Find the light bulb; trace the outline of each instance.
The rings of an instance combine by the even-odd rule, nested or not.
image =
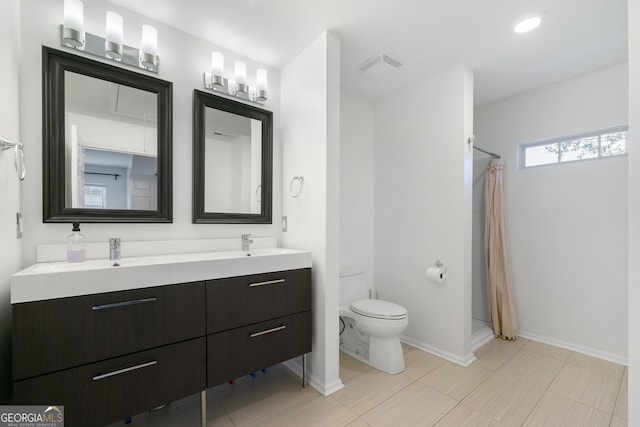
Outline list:
[[[142,38],[140,52],[140,65],[148,69],[156,70],[158,65],[157,51],[158,33],[155,27],[148,25],[142,25]]]
[[[242,85],[246,84],[246,65],[244,62],[240,61],[236,61],[235,64],[235,79],[237,84],[242,84]]]
[[[64,14],[62,36],[62,43],[67,46],[82,50],[85,42],[84,33],[83,4],[81,0],[64,0]]]
[[[257,69],[257,82],[256,101],[261,102],[265,102],[267,99],[267,71],[264,69]]]
[[[211,73],[215,76],[221,76],[223,75],[224,65],[224,55],[220,52],[212,52],[211,61]]]
[[[513,28],[516,33],[525,33],[531,31],[536,28],[541,24],[542,20],[540,16],[535,16],[527,18],[521,21]]]
[[[105,48],[105,52],[108,57],[118,60],[122,59],[123,49],[123,20],[122,16],[114,12],[108,11],[106,15]]]
[[[266,90],[267,88],[267,71],[264,69],[258,69],[257,72],[257,89],[260,90]]]
[[[158,33],[156,28],[152,26],[148,25],[142,25],[142,31],[141,52],[144,54],[157,55]]]
[[[78,0],[64,0],[64,26],[75,30],[80,32],[84,31],[83,24],[83,5],[82,1]]]

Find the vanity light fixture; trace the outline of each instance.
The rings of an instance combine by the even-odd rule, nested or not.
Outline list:
[[[76,49],[83,50],[85,45],[84,23],[83,16],[83,3],[79,0],[64,0],[64,16],[62,32],[62,43],[68,46]]]
[[[61,45],[67,47],[79,50],[92,55],[113,60],[131,66],[156,73],[158,72],[158,34],[157,29],[149,25],[142,25],[142,41],[140,50],[123,44],[123,17],[117,13],[110,11],[106,12],[106,24],[105,37],[98,36],[84,31],[84,9],[82,0],[64,0],[64,19],[61,28]]]
[[[224,77],[224,56],[222,53],[213,51],[211,58],[211,70],[204,73],[204,87],[215,92],[239,98],[262,105],[267,101],[267,70],[258,68],[256,78],[256,86],[250,86],[247,82],[247,72],[246,63],[242,61],[234,61],[234,79],[228,79]]]
[[[105,48],[105,55],[109,58],[118,61],[122,61],[123,51],[123,20],[122,16],[109,10],[106,14]]]
[[[235,71],[236,93],[244,94],[248,94],[248,89],[246,83],[246,64],[242,61],[236,61],[234,65]]]
[[[257,69],[257,92],[256,97],[257,101],[261,102],[265,102],[267,99],[267,71],[264,69]]]
[[[218,88],[224,88],[224,76],[223,78],[224,70],[224,55],[220,52],[212,52],[211,63],[211,84]]]
[[[157,69],[158,61],[157,51],[158,39],[158,33],[156,28],[150,25],[142,25],[142,37],[140,53],[140,65],[146,69],[151,70]]]

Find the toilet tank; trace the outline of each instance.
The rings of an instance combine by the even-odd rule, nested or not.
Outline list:
[[[363,299],[368,299],[369,295],[368,289],[365,282],[365,276],[363,271],[356,267],[345,267],[340,269],[340,307],[348,307],[352,302]]]

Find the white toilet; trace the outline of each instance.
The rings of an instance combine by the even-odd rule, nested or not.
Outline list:
[[[356,268],[341,268],[340,273],[340,337],[340,350],[353,357],[367,364],[390,374],[396,374],[402,372],[405,368],[403,353],[399,337],[408,325],[408,312],[404,307],[387,301],[368,299],[368,291],[365,281],[364,273]]]

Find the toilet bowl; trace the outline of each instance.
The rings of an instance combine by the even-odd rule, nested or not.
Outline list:
[[[368,290],[366,286],[363,272],[353,268],[340,270],[340,317],[344,325],[341,329],[340,338],[340,350],[349,355],[367,364],[390,374],[396,374],[402,372],[405,368],[404,357],[399,337],[408,325],[408,313],[404,307],[387,301],[368,299]]]

